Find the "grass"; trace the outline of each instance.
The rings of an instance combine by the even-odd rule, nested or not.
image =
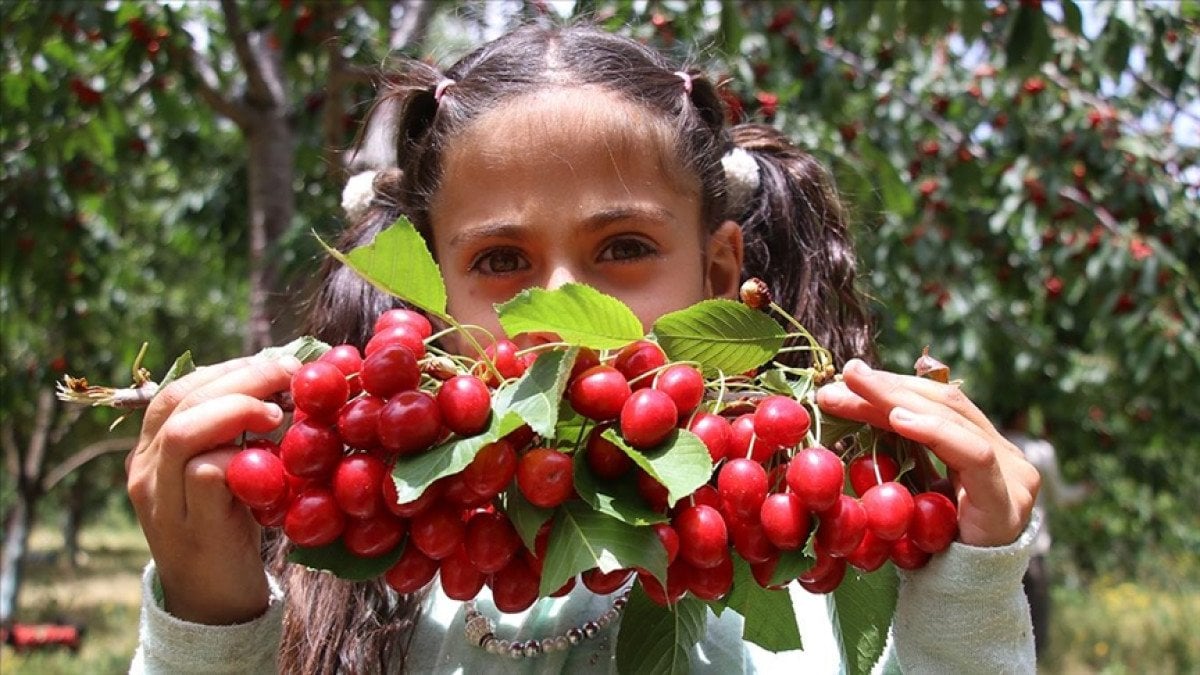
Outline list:
[[[1193,565],[1157,560],[1147,562],[1158,574],[1139,574],[1137,579],[1100,578],[1084,584],[1071,575],[1054,588],[1050,652],[1042,664],[1041,672],[1068,675],[1169,675],[1200,672],[1200,640],[1194,628],[1200,613],[1200,586]],[[0,675],[88,675],[126,672],[137,641],[141,570],[150,555],[138,527],[127,518],[107,518],[106,522],[85,530],[80,539],[86,558],[76,570],[58,562],[27,565],[19,618],[25,621],[81,621],[88,627],[78,656],[63,651],[18,655],[9,647],[0,647]],[[37,529],[32,537],[31,552],[42,559],[62,549],[61,536],[47,529]]]
[[[140,571],[149,558],[149,551],[140,531],[132,522],[108,522],[81,532],[82,563],[74,570],[62,561],[50,560],[62,547],[61,534],[48,529],[38,528],[31,535],[30,552],[35,562],[26,564],[18,617],[22,622],[82,622],[87,628],[78,656],[59,649],[18,655],[9,647],[0,647],[0,675],[19,674],[56,675],[126,673],[137,642],[140,595]]]

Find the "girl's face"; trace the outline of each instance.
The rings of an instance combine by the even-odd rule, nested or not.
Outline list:
[[[594,89],[573,88],[523,96],[480,117],[445,154],[443,182],[430,207],[434,251],[446,282],[450,313],[463,323],[481,325],[497,335],[502,334],[493,306],[532,286],[554,289],[568,282],[585,283],[628,304],[648,330],[659,316],[708,298],[735,295],[739,281],[742,249],[738,224],[727,221],[710,236],[701,223],[698,179],[682,172],[670,151],[663,125],[641,108]],[[526,336],[516,340],[523,348],[551,336]]]

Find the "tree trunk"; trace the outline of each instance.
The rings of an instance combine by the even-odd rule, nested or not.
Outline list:
[[[71,569],[78,569],[80,561],[80,554],[79,537],[84,519],[86,500],[89,485],[87,481],[80,478],[74,481],[69,490],[63,524],[63,536],[64,542],[63,549],[66,560]]]
[[[258,111],[247,129],[250,231],[250,320],[245,352],[252,353],[275,344],[275,329],[278,325],[282,333],[291,333],[295,325],[295,318],[288,310],[294,305],[282,301],[285,294],[281,284],[278,266],[274,262],[273,248],[290,225],[294,210],[293,182],[294,176],[294,139],[285,108],[281,106]]]
[[[8,514],[4,524],[3,547],[0,551],[0,625],[7,625],[13,620],[18,603],[18,596],[21,585],[24,560],[36,502],[36,495],[24,490],[18,490],[16,500]]]

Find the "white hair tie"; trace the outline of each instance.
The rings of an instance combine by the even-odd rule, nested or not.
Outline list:
[[[758,163],[750,153],[739,147],[734,147],[722,157],[722,164],[726,178],[728,210],[732,213],[739,215],[743,214],[760,184],[760,171]]]
[[[373,182],[378,172],[373,170],[369,170],[354,175],[347,182],[342,193],[341,206],[349,221],[357,221],[363,216],[374,198],[374,189]]]

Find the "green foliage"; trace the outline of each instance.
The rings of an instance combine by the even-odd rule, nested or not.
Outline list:
[[[787,332],[775,321],[762,312],[754,310],[742,303],[721,299],[702,301],[685,309],[665,314],[654,323],[652,335],[673,361],[697,361],[705,368],[733,374],[740,373],[756,368],[775,356],[787,337]]]
[[[496,306],[501,324],[507,334],[513,336],[535,330],[553,332],[569,344],[597,349],[617,349],[641,338],[644,332],[640,321],[625,304],[586,285],[569,283],[551,291],[536,288],[524,290],[511,300]]]
[[[707,609],[703,603],[693,598],[684,598],[670,610],[653,603],[639,586],[634,586],[618,632],[618,642],[622,647],[617,656],[617,668],[619,672],[675,675],[689,672],[689,654],[693,646],[704,633],[707,623]]]

